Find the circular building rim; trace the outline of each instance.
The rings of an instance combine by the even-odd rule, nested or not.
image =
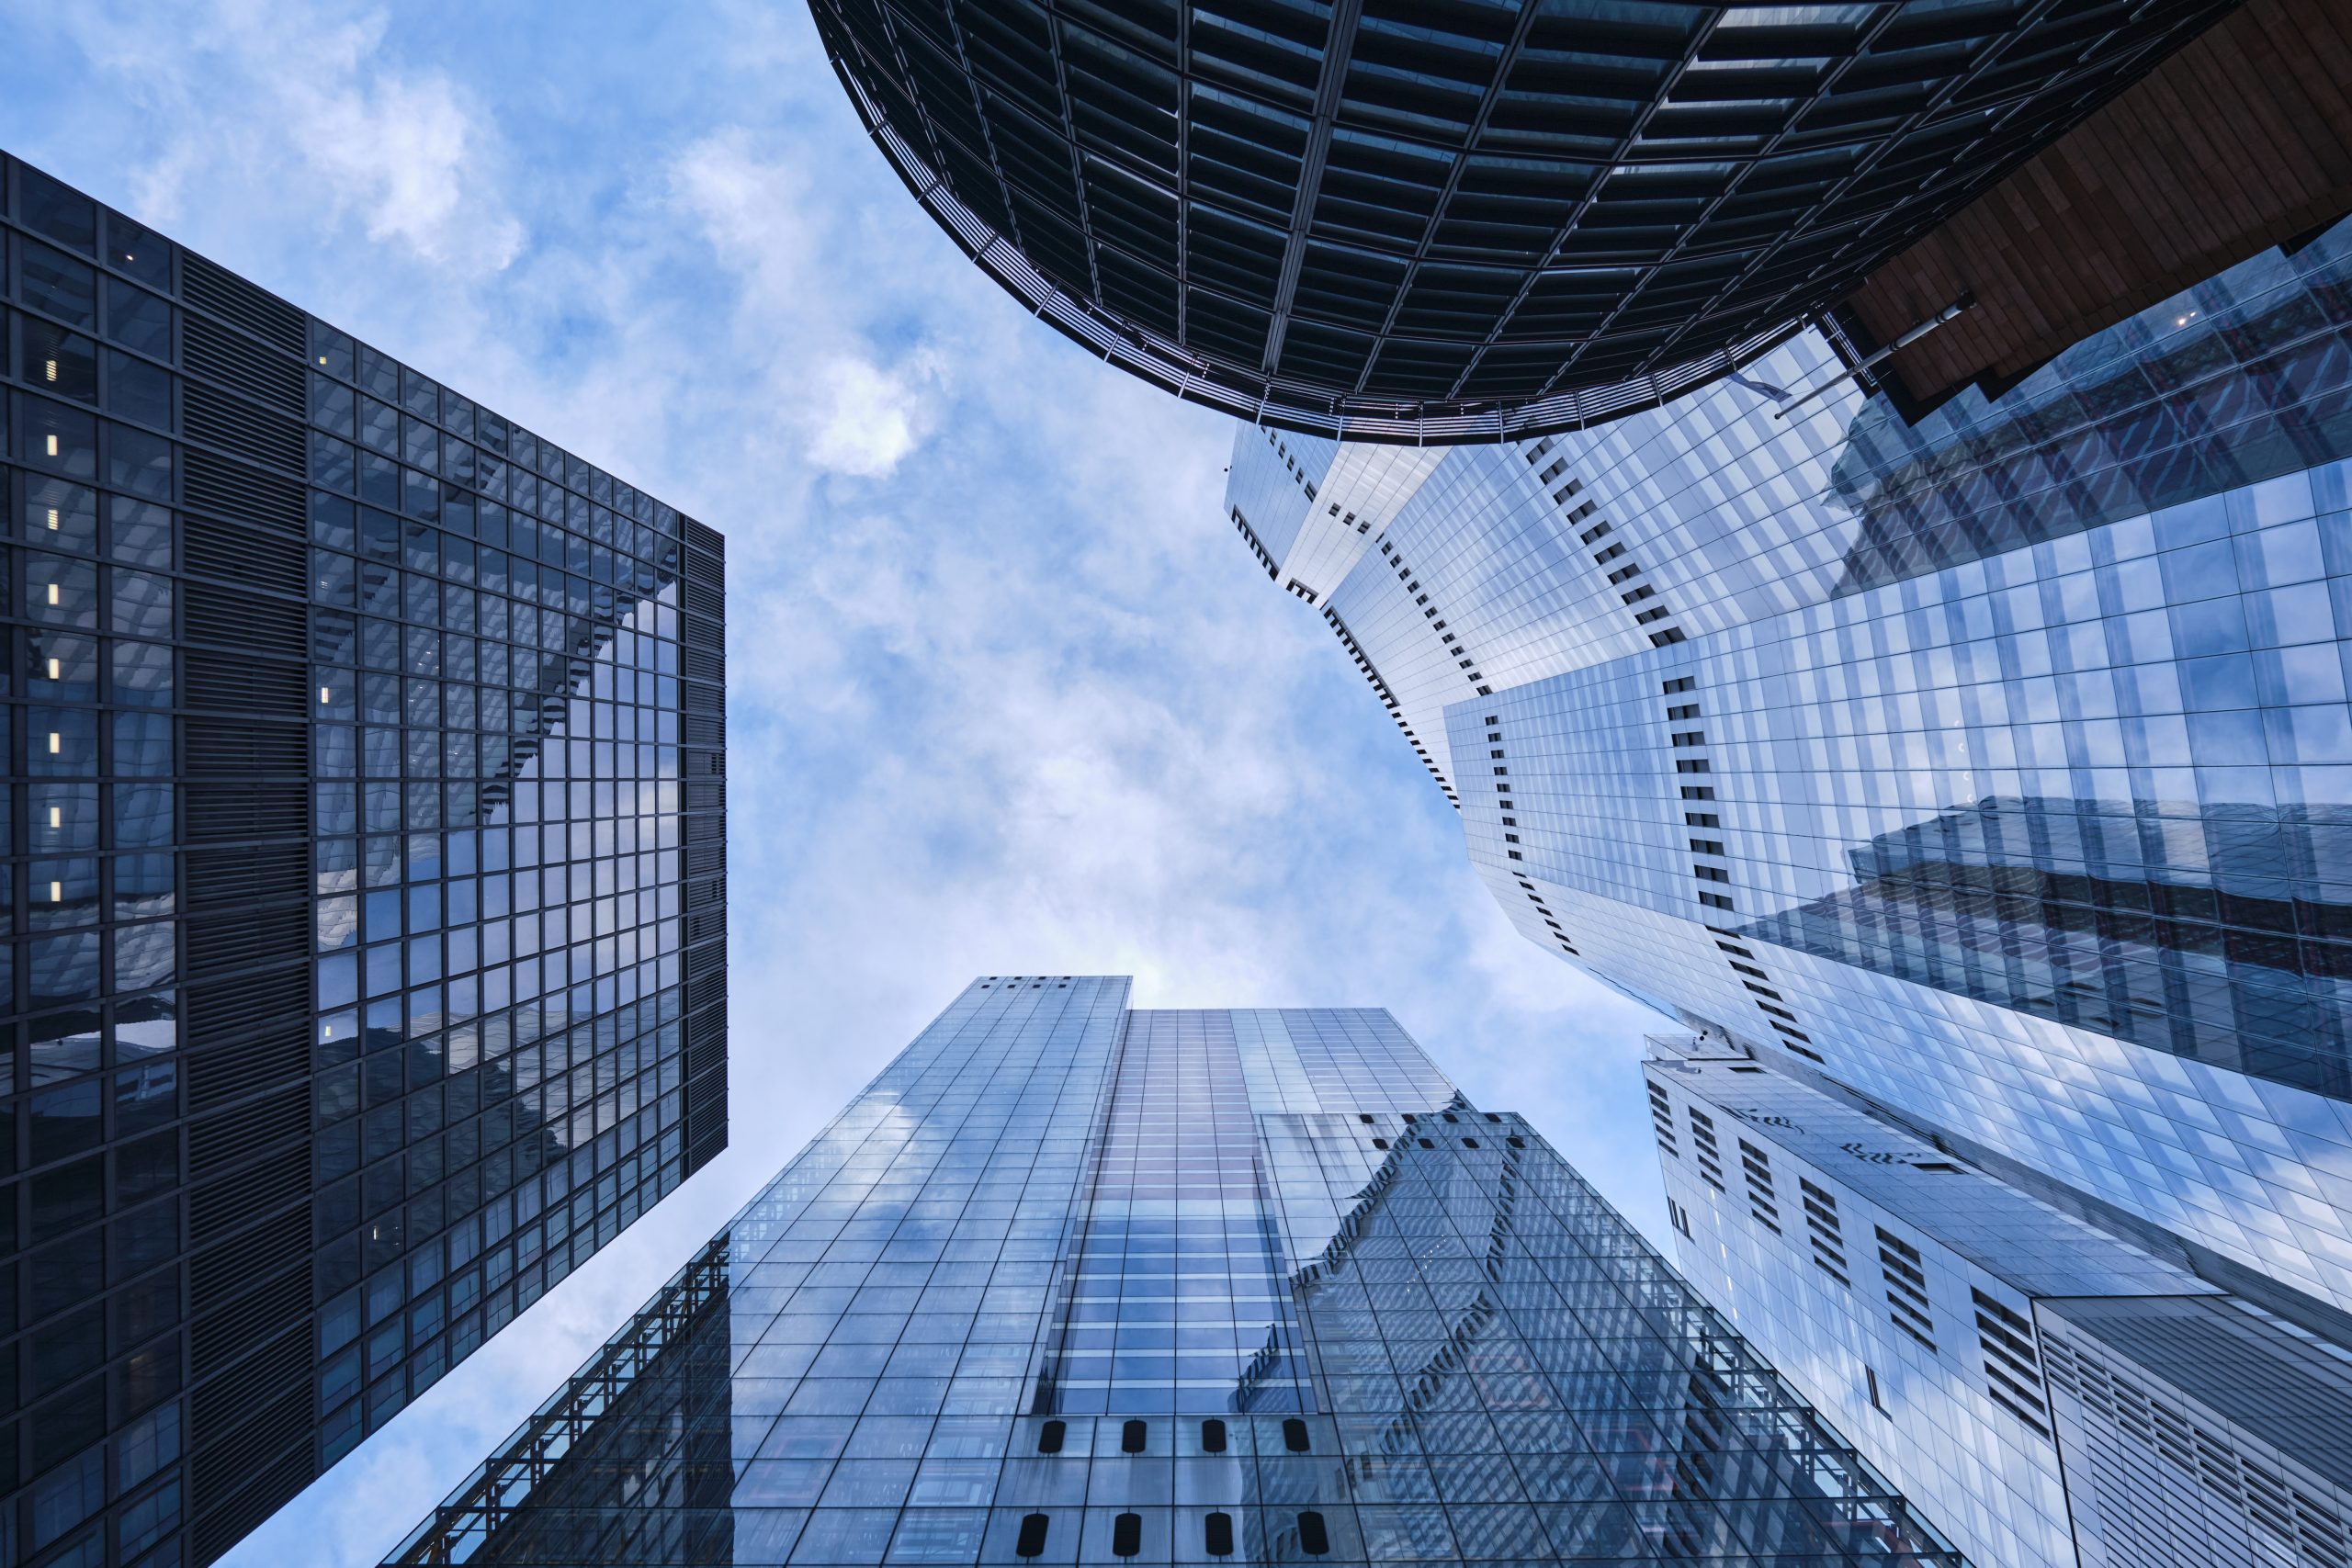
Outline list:
[[[829,50],[830,60],[868,134],[919,203],[972,260],[1034,313],[1097,356],[1181,398],[1259,424],[1352,442],[1408,446],[1442,446],[1515,441],[1597,425],[1656,407],[1740,368],[1795,333],[1804,323],[1794,319],[1711,353],[1635,378],[1566,390],[1522,401],[1449,400],[1407,400],[1340,397],[1278,377],[1261,376],[1254,392],[1214,373],[1206,358],[1071,295],[1032,267],[1017,244],[962,203],[946,182],[887,120],[839,54]]]

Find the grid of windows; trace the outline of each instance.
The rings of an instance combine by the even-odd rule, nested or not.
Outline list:
[[[1250,1095],[1229,1014],[1132,1012],[1093,1169],[1085,1227],[1070,1281],[1068,1319],[1052,1372],[1051,1410],[1069,1414],[1228,1410],[1239,1378],[1250,1386],[1247,1409],[1266,1411],[1304,1408],[1278,1241],[1258,1200],[1261,1184]]]
[[[9,717],[0,817],[0,1022],[10,1054],[0,1322],[0,1557],[36,1562],[208,1562],[724,1145],[723,546],[717,533],[45,175],[10,160],[1,185],[0,689]]]
[[[398,1563],[627,1561],[741,1564],[1683,1560],[1811,1565],[1887,1560],[1956,1565],[1951,1553],[1603,1201],[1517,1118],[1471,1111],[1386,1014],[1356,1010],[1127,1012],[1124,979],[1023,976],[978,980],[529,1426],[393,1556]],[[1249,1357],[1272,1246],[1288,1368]],[[1063,1382],[1056,1370],[1085,1360],[1108,1369]],[[1216,1345],[1187,1345],[1187,1328],[1215,1326]]]

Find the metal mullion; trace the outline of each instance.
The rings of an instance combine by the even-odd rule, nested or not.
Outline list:
[[[1177,234],[1175,319],[1179,344],[1189,341],[1189,258],[1191,241],[1190,211],[1192,201],[1190,175],[1191,77],[1191,25],[1193,7],[1181,2],[1178,6],[1175,103],[1177,131],[1176,162]]]
[[[1801,107],[1760,150],[1741,161],[1741,168],[1695,218],[1681,226],[1676,242],[1622,298],[1598,329],[1578,345],[1538,393],[1545,393],[1575,366],[1591,342],[1603,336],[1663,268],[1684,254],[1690,240],[1763,161],[1778,151],[1803,111]],[[1853,65],[1862,58],[1901,12],[1900,5],[1883,6],[1871,26],[1812,93],[1810,104],[1818,104]],[[1692,311],[1645,360],[1637,375],[1651,375],[1659,360],[1698,322],[1708,318],[1707,310]],[[1864,170],[1858,169],[1814,202],[1809,210],[1816,215]],[[1747,267],[1714,291],[1718,302],[1753,270]],[[1795,231],[1791,229],[1767,251],[1777,251]],[[1880,139],[1877,144],[1882,150],[1893,144],[1891,139]],[[1905,130],[1918,122],[1916,116]],[[1458,381],[1453,395],[1461,393]]]
[[[1541,8],[1540,0],[1522,0],[1521,12],[1471,122],[1437,195],[1420,239],[1397,286],[1372,348],[1350,391],[1360,397],[1383,350],[1388,343],[1403,304],[1411,290],[1449,209],[1472,154],[1483,136],[1509,77],[1524,49]]]
[[[965,78],[990,169],[997,180],[1012,243],[1025,254],[1028,249],[1020,233],[1018,215],[1012,198],[1012,190],[998,152],[961,28],[955,17],[953,0],[944,0],[945,17],[955,42],[956,62]],[[899,40],[895,11],[889,5],[877,7],[885,32],[897,58],[899,82],[911,85],[914,79],[903,43]],[[931,146],[935,176],[946,163],[940,142],[939,133],[930,115],[922,111],[921,99],[915,100],[922,134]]]
[[[1617,166],[1635,144],[1659,107],[1666,101],[1723,20],[1726,7],[1717,6],[1690,39],[1679,62],[1654,89],[1631,125],[1620,138],[1605,170],[1594,180],[1555,231],[1541,260],[1526,274],[1492,330],[1474,352],[1449,391],[1448,400],[1458,400],[1463,387],[1533,290],[1536,284],[1571,238]],[[1539,398],[1548,393],[1567,367],[1562,366],[1535,395]]]
[[[2004,37],[1981,52],[1965,72],[1950,78],[1931,97],[1928,105],[1907,119],[1903,133],[1876,138],[1871,151],[1813,206],[1814,212],[1822,211],[1884,160],[1903,135],[1933,124],[1935,116],[1968,84],[1998,62],[2011,45],[2028,35],[2053,7],[2058,0],[2038,0],[2031,11]],[[1733,292],[1784,249],[1796,231],[1792,230],[1758,253],[1748,265],[1725,284],[1719,298]],[[1649,363],[1655,366],[1656,358],[1696,323],[1696,317],[1655,351]],[[1886,214],[1883,212],[1862,220],[1864,231]],[[2112,29],[2099,40],[2116,36]],[[2098,45],[2086,45],[2086,52]]]
[[[1061,131],[1067,155],[1080,231],[1085,245],[1089,282],[1094,299],[1102,300],[1103,294],[1091,209],[1088,199],[1077,123],[1069,86],[1069,73],[1061,44],[1062,17],[1051,0],[1046,0],[1044,18],[1062,118]],[[955,26],[955,0],[944,0],[951,26]],[[957,26],[957,33],[960,49],[961,30]]]
[[[1329,18],[1324,59],[1306,147],[1302,155],[1297,189],[1273,300],[1271,305],[1261,371],[1272,376],[1278,364],[1321,181],[1350,61],[1363,0],[1336,0]]]

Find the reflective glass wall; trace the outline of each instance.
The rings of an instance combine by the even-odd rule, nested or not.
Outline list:
[[[400,1563],[640,1562],[751,1564],[1498,1561],[1958,1563],[1950,1551],[1594,1191],[1516,1116],[1474,1111],[1385,1012],[1353,1010],[1128,1011],[1125,979],[1030,975],[978,980],[393,1558]]]
[[[0,178],[0,700],[7,716],[0,823],[0,1039],[10,1062],[0,1196],[0,1559],[31,1564],[209,1562],[724,1145],[723,547],[718,534],[270,293],[13,160]]]
[[[1275,578],[1297,581],[1460,809],[1471,858],[1521,932],[1684,1022],[1743,1043],[1765,1064],[1826,1074],[1909,1119],[1952,1133],[2326,1309],[2352,1309],[2352,1210],[2335,1178],[2352,1142],[2352,717],[2346,651],[2352,647],[2352,225],[2340,224],[2235,266],[2074,345],[1996,398],[1972,389],[1913,421],[1810,330],[1698,393],[1588,432],[1445,455],[1350,555],[1330,548],[1331,505],[1360,510],[1343,462],[1248,430],[1237,439],[1228,502],[1267,548]]]

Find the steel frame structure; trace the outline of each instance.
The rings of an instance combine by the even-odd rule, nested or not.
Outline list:
[[[1878,4],[1803,8],[1663,4],[1641,8],[1521,0],[810,0],[827,51],[863,122],[900,177],[962,249],[1035,312],[1105,359],[1182,396],[1262,423],[1349,439],[1425,444],[1520,438],[1600,423],[1660,402],[1753,359],[2228,10],[2235,0],[2008,0],[1962,9]]]

